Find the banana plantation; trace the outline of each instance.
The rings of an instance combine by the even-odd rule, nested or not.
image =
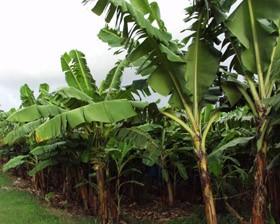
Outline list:
[[[24,179],[35,192],[55,206],[62,201],[66,210],[70,207],[79,208],[80,213],[91,216],[99,223],[186,223],[229,224],[233,223],[272,224],[280,223],[280,131],[280,109],[280,0],[246,0],[240,1],[196,0],[185,6],[185,28],[182,32],[184,38],[177,40],[172,37],[160,15],[160,4],[147,0],[84,0],[83,4],[90,6],[97,19],[104,21],[104,27],[97,36],[110,47],[111,53],[119,58],[114,67],[103,75],[103,81],[98,85],[88,66],[85,54],[77,49],[68,51],[61,56],[61,73],[65,78],[65,87],[54,91],[45,83],[38,85],[39,95],[24,82],[20,91],[21,106],[0,112],[0,161],[3,173]],[[133,80],[128,85],[123,85],[123,75],[128,70]],[[153,217],[154,210],[162,210],[162,216],[167,215],[166,219]],[[141,215],[137,215],[142,207],[149,211]],[[153,101],[155,94],[159,94],[161,99]],[[184,211],[172,217],[172,211]]]

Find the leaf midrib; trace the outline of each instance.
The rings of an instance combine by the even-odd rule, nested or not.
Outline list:
[[[251,25],[253,42],[254,46],[255,55],[257,71],[258,73],[259,84],[260,90],[259,88],[260,94],[260,98],[264,98],[265,96],[265,90],[263,73],[261,63],[259,47],[255,21],[256,17],[255,19],[252,3],[251,0],[248,0],[248,5],[250,21]]]
[[[75,52],[76,57],[78,61],[79,66],[81,69],[82,76],[83,76],[85,81],[86,89],[90,92],[91,89],[89,84],[84,70],[80,59],[79,55],[75,49],[74,53]]]

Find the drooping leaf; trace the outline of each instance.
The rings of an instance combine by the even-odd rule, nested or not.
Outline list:
[[[33,105],[19,110],[15,112],[8,117],[8,121],[15,122],[29,122],[37,120],[43,118],[54,116],[63,112],[63,111],[60,107],[53,105]]]
[[[235,138],[227,143],[221,146],[217,149],[216,149],[208,155],[208,158],[210,158],[220,153],[223,153],[224,150],[234,147],[238,145],[246,144],[254,138],[255,137],[238,137],[240,138]]]
[[[28,156],[26,155],[21,155],[17,156],[11,159],[5,164],[4,164],[3,168],[3,172],[5,172],[13,168],[15,168],[25,163],[26,162],[26,158],[28,158]]]
[[[138,30],[145,30],[149,36],[154,38],[162,42],[167,44],[170,39],[171,39],[171,35],[164,30],[164,24],[160,19],[160,15],[159,10],[156,4],[154,2],[151,6],[144,1],[135,1],[130,3],[124,0],[98,0],[95,5],[92,11],[98,15],[100,15],[108,9],[108,12],[112,6],[119,9],[115,11],[115,15],[116,14],[121,12],[124,15],[120,18],[124,20],[117,23],[119,24],[124,21],[124,34],[129,32],[125,31],[127,23],[125,20],[125,15],[129,14],[130,20],[132,23],[133,21],[138,25]],[[155,27],[151,24],[151,20],[157,20],[161,29]],[[146,19],[145,16],[148,10],[150,13],[150,19]],[[142,7],[135,7],[140,5]],[[134,29],[136,33],[137,29]],[[117,16],[117,21],[119,18]]]
[[[31,150],[30,153],[35,156],[39,156],[43,154],[52,152],[62,146],[66,144],[66,142],[64,141],[60,141],[62,142],[57,142],[53,144],[44,145],[38,146]]]
[[[93,101],[93,99],[89,96],[83,92],[78,89],[71,87],[66,87],[61,89],[56,92],[56,99],[57,101],[61,101],[63,104],[67,104],[67,102],[74,99],[75,100],[86,103],[92,103]]]
[[[125,37],[124,39],[119,32],[113,29],[111,29],[107,27],[106,27],[102,29],[101,30],[98,35],[99,39],[100,39],[104,42],[108,44],[109,46],[114,47],[121,47],[125,41]]]
[[[5,136],[4,141],[5,144],[12,145],[16,142],[26,137],[32,133],[38,126],[42,124],[42,121],[40,120],[36,120],[22,125],[18,127],[16,127]]]
[[[125,100],[112,100],[110,101],[105,101],[97,103],[92,103],[88,105],[69,111],[62,113],[47,121],[38,128],[36,130],[36,138],[37,142],[41,142],[45,140],[54,138],[62,135],[66,132],[67,128],[74,128],[81,124],[95,122],[93,121],[108,123],[112,123],[127,119],[136,115],[132,105],[129,101]]]
[[[39,163],[37,163],[33,169],[28,172],[29,177],[30,176],[34,176],[37,173],[43,170],[48,167],[56,165],[58,162],[54,160],[50,160],[52,159],[48,160],[39,161]]]

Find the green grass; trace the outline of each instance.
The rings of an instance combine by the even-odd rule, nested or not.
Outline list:
[[[3,175],[0,173],[0,187],[3,186],[7,186],[11,184],[11,181],[7,176]]]
[[[61,211],[51,209],[51,210],[44,206],[33,196],[26,192],[19,191],[9,188],[11,183],[8,177],[0,173],[0,224],[27,224],[31,223],[34,224],[96,224],[97,222],[92,219],[82,218],[75,218],[71,217],[67,214]]]

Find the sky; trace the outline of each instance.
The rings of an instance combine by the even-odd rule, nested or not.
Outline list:
[[[108,45],[99,40],[97,36],[100,29],[104,27],[105,23],[103,18],[97,16],[91,12],[91,5],[83,5],[81,0],[16,0],[8,1],[0,0],[0,25],[1,29],[0,34],[0,109],[7,110],[10,108],[19,106],[19,90],[20,86],[26,83],[34,90],[37,91],[39,84],[45,82],[50,84],[51,90],[55,90],[66,85],[60,65],[60,57],[63,53],[72,49],[77,49],[85,53],[89,67],[95,79],[99,82],[103,79],[108,71],[114,64],[117,59],[109,49]],[[176,39],[182,36],[181,32],[185,27],[183,20],[187,0],[156,0],[160,6],[162,17],[169,31]],[[128,82],[129,78],[126,74],[123,81]]]

